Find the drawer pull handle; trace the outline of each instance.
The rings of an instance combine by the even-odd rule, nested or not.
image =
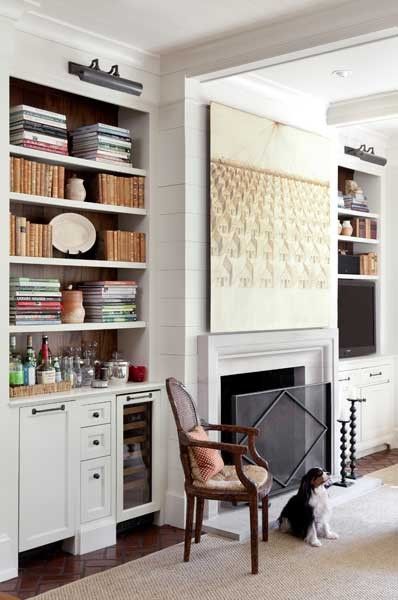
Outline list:
[[[96,440],[92,440],[94,441],[92,442],[94,446],[96,446],[100,445],[100,441],[98,439],[94,439]]]
[[[65,411],[65,405],[63,404],[59,407],[52,408],[46,409],[39,409],[33,408],[32,411],[32,415],[36,415],[36,414],[52,412],[57,411]]]
[[[93,476],[93,478],[97,480],[100,479],[100,474],[98,473],[94,473]]]
[[[152,397],[152,393],[150,392],[151,393],[141,395],[139,396],[127,396],[126,401],[138,400],[143,399],[147,399],[147,398],[151,399]]]
[[[100,413],[99,412],[95,412],[92,414],[93,418],[98,418],[100,417]]]
[[[348,377],[341,379],[339,379],[339,382],[343,382],[352,380],[351,379],[349,375]]]
[[[382,376],[383,373],[381,371],[377,373],[370,373],[369,377],[370,376],[371,377]]]

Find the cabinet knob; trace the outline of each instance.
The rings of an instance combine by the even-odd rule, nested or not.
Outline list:
[[[99,412],[94,412],[92,416],[95,418],[99,418],[100,416]]]
[[[98,473],[94,473],[93,476],[93,478],[98,480],[99,478],[100,480],[100,474]]]
[[[93,440],[93,445],[97,446],[100,445],[100,441],[98,439],[94,439],[96,440]]]

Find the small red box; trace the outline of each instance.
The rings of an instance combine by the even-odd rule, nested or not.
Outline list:
[[[141,382],[145,381],[146,375],[146,367],[144,366],[137,366],[131,365],[129,369],[129,379],[134,382]]]

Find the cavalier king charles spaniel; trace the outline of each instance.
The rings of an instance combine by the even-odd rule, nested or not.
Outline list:
[[[289,532],[298,537],[304,539],[304,541],[312,546],[322,546],[319,537],[324,537],[328,539],[338,539],[338,535],[331,530],[328,521],[330,512],[326,484],[330,481],[327,473],[320,468],[311,468],[302,479],[297,494],[291,497],[283,509],[278,520],[280,531]]]

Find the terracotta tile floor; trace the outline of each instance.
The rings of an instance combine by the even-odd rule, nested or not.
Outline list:
[[[138,558],[183,541],[183,531],[169,526],[158,527],[153,525],[149,525],[119,533],[116,545],[111,547],[84,555],[75,557],[62,551],[61,544],[52,544],[41,549],[23,553],[20,557],[20,576],[5,583],[0,583],[0,592],[7,592],[17,596],[22,599],[30,598],[40,593],[90,575]],[[358,473],[366,474],[398,463],[398,449],[388,451],[383,451],[363,458],[358,461]]]

